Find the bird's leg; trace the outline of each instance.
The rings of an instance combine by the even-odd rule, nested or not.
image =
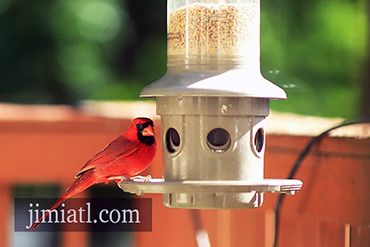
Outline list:
[[[114,182],[118,183],[124,180],[127,180],[128,178],[124,176],[111,176],[113,177],[109,177],[107,180],[107,184],[109,181],[116,181]]]
[[[136,176],[128,178],[128,179],[132,181],[137,180],[143,180],[143,182],[151,182],[149,181],[153,178],[152,177],[151,175],[146,175],[148,176]]]

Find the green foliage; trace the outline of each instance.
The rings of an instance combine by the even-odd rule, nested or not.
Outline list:
[[[359,101],[365,70],[364,62],[369,53],[367,49],[368,43],[367,37],[369,37],[365,1],[340,1],[336,0],[312,1],[308,3],[297,5],[297,1],[290,1],[284,0],[269,5],[269,1],[263,1],[261,44],[262,73],[269,79],[285,89],[288,95],[288,101],[275,101],[271,104],[273,109],[313,115],[351,117],[359,115]]]
[[[127,0],[26,0],[1,0],[0,8],[0,101],[23,103],[74,103],[82,99],[97,100],[137,100],[141,89],[162,76],[166,69],[166,0],[143,0],[139,1]],[[312,115],[351,117],[359,115],[359,100],[364,90],[365,60],[369,55],[369,17],[367,11],[368,0],[315,0],[307,1],[285,0],[261,0],[261,69],[264,76],[286,90],[289,100],[272,101],[272,109]]]

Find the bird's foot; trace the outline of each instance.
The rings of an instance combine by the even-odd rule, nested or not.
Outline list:
[[[116,181],[114,182],[118,183],[122,181],[127,180],[128,178],[124,176],[113,176],[111,177],[110,177],[106,180],[108,180],[107,184],[109,181]]]
[[[146,175],[148,176],[136,176],[128,178],[128,179],[132,181],[139,180],[145,182],[150,182],[152,178],[152,176],[150,175]]]

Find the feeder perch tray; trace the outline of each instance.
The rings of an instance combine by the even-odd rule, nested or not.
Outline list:
[[[125,180],[117,184],[123,190],[132,194],[141,195],[149,193],[167,194],[176,193],[247,193],[251,192],[262,193],[285,193],[283,194],[293,195],[302,188],[303,183],[299,180],[289,179],[265,179],[259,183],[247,183],[244,181],[220,180],[222,181],[200,180],[174,181],[165,182],[165,180],[160,178],[154,178],[147,181],[141,179],[137,179],[133,181]]]

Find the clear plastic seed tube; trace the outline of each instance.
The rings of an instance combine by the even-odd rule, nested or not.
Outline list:
[[[260,4],[259,0],[168,0],[168,66],[180,65],[184,64],[189,65],[236,64],[259,67],[260,45],[259,46],[260,26]]]

